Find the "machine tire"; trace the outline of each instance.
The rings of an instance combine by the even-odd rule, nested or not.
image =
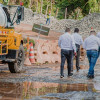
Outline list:
[[[18,73],[22,72],[24,64],[24,58],[25,56],[24,49],[23,45],[20,45],[16,58],[16,63],[12,62],[8,63],[8,66],[11,73]]]

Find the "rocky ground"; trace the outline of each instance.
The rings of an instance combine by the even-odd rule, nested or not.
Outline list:
[[[31,66],[26,66],[24,67],[24,71],[21,73],[14,74],[10,73],[7,65],[1,65],[0,68],[0,100],[100,100],[100,69],[100,65],[98,62],[95,68],[95,78],[91,80],[86,78],[86,76],[88,72],[88,62],[87,57],[85,60],[81,62],[81,66],[82,66],[79,72],[78,73],[75,69],[74,71],[74,75],[72,77],[68,77],[67,74],[67,70],[65,65],[65,68],[64,73],[65,77],[62,79],[60,79],[59,71],[60,69],[60,65],[59,63],[55,64],[51,64],[37,65],[35,64]],[[73,33],[74,28],[77,27],[80,29],[80,34],[84,37],[88,36],[92,26],[96,31],[97,33],[100,29],[100,14],[95,13],[87,16],[81,20],[74,20],[68,19],[58,20],[53,17],[51,17],[51,24],[49,25],[45,25],[46,20],[46,16],[45,15],[33,14],[33,13],[30,9],[26,9],[25,7],[25,20],[18,26],[19,25],[15,25],[15,28],[16,32],[23,35],[23,37],[27,37],[27,35],[29,35],[31,39],[37,39],[38,33],[32,32],[32,27],[34,23],[36,23],[41,24],[39,23],[45,24],[43,25],[51,28],[49,35],[50,36],[44,36],[40,35],[41,40],[42,39],[51,40],[57,40],[59,37],[64,31],[65,27],[70,27],[72,30]],[[11,10],[12,16],[14,13],[16,8],[12,9]]]
[[[65,77],[62,79],[60,79],[59,71],[60,69],[60,65],[59,63],[57,64],[49,64],[39,65],[25,66],[24,69],[23,73],[11,74],[8,69],[7,65],[1,65],[0,72],[0,100],[39,100],[100,100],[100,75],[100,69],[99,64],[96,65],[95,70],[95,78],[93,79],[87,79],[86,75],[87,75],[88,70],[87,66],[86,69],[80,69],[80,70],[78,73],[75,69],[74,71],[74,75],[72,77],[68,77],[67,74],[66,64],[65,66],[64,73]],[[84,61],[80,64],[83,65],[88,66],[88,63],[84,63]]]

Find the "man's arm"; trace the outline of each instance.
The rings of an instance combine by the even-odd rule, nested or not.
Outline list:
[[[86,51],[86,39],[83,43],[83,47]]]
[[[97,36],[97,41],[99,48],[100,46],[100,40]]]
[[[74,37],[72,35],[72,46],[74,50],[75,54],[76,52],[76,47]]]
[[[58,45],[61,49],[61,35],[58,41]]]
[[[81,36],[81,45],[83,45],[83,40]]]

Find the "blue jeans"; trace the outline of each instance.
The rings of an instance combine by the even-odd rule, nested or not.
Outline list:
[[[47,25],[48,21],[50,25],[50,18],[47,18],[46,23]]]
[[[94,75],[94,67],[98,58],[98,51],[93,50],[89,50],[87,51],[87,55],[89,62],[89,70],[88,75]]]

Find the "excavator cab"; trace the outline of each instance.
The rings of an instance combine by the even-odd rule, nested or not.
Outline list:
[[[25,55],[24,54],[23,42],[22,35],[15,32],[14,27],[14,23],[20,24],[20,21],[24,20],[24,7],[22,6],[17,6],[16,12],[15,13],[12,20],[10,17],[10,13],[8,12],[8,8],[5,6],[1,4],[0,5],[0,61],[3,63],[8,63],[8,66],[11,73],[17,73],[22,72],[23,68],[24,58]]]

